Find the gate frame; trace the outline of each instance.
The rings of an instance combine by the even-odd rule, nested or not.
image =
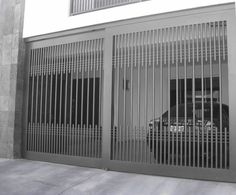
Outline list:
[[[33,47],[45,46],[45,44],[55,44],[61,41],[66,41],[81,37],[87,39],[99,35],[104,38],[103,88],[102,107],[102,125],[103,129],[102,138],[102,157],[98,162],[92,158],[79,157],[31,152],[27,152],[24,146],[24,157],[28,159],[39,160],[68,164],[78,165],[90,167],[102,168],[112,170],[157,175],[169,176],[196,179],[200,179],[221,181],[236,182],[236,131],[232,130],[236,128],[236,120],[232,117],[236,115],[236,105],[235,101],[236,97],[235,85],[236,81],[236,67],[234,64],[236,61],[236,33],[235,3],[227,3],[218,5],[205,7],[154,15],[97,25],[49,34],[25,39],[27,43],[27,60],[29,57],[29,50]],[[229,123],[230,128],[229,132],[230,146],[230,169],[201,168],[181,166],[165,165],[159,165],[111,160],[111,128],[112,106],[112,59],[113,35],[124,33],[142,31],[149,29],[155,29],[176,26],[215,21],[227,20],[228,66],[228,86],[229,90],[228,94],[229,104]],[[27,93],[28,79],[25,79],[24,108],[27,108]],[[27,113],[24,116],[24,132],[27,126]],[[28,78],[29,62],[27,62],[27,70],[24,78]],[[24,133],[24,141],[26,139]]]

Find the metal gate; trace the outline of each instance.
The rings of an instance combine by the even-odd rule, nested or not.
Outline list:
[[[161,164],[214,168],[229,169],[229,127],[227,65],[227,39],[226,35],[227,23],[223,21],[172,27],[118,35],[114,36],[114,64],[113,68],[114,74],[114,122],[112,138],[112,159],[117,160]]]
[[[51,44],[47,46],[32,48],[29,55],[28,92],[28,112],[26,140],[26,148],[29,153],[36,153],[53,154],[65,156],[74,156],[101,159],[102,132],[101,117],[101,103],[103,68],[103,38],[96,38],[96,39],[76,41],[59,44]]]
[[[27,124],[25,136],[26,158],[44,160],[134,172],[185,177],[233,181],[235,177],[233,173],[232,156],[232,137],[230,118],[229,79],[228,34],[229,19],[223,15],[205,13],[197,18],[177,15],[178,19],[165,19],[164,21],[151,19],[144,21],[138,19],[136,23],[110,26],[96,32],[82,34],[31,43],[28,48],[29,60],[27,103]]]

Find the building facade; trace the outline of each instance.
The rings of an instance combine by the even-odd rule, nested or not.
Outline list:
[[[22,116],[20,130],[13,129],[13,133],[20,132],[22,136],[22,153],[24,158],[101,168],[122,171],[203,179],[227,181],[235,181],[235,135],[234,128],[236,124],[233,117],[236,109],[234,86],[236,70],[234,66],[236,49],[234,35],[236,31],[235,14],[235,3],[230,3],[177,11],[166,8],[165,13],[160,12],[153,15],[152,10],[145,14],[137,12],[117,17],[103,17],[121,10],[133,7],[139,9],[153,5],[151,1],[86,1],[78,0],[64,1],[60,9],[69,8],[58,15],[48,17],[47,12],[50,6],[45,9],[45,16],[41,15],[37,20],[37,12],[30,17],[30,3],[26,4],[24,31],[26,53],[21,80],[15,83],[23,81],[23,90],[19,94],[23,101],[14,100],[21,105]],[[97,15],[96,22],[88,19]],[[33,25],[32,21],[38,25],[30,31]],[[35,1],[35,8],[41,3]],[[88,17],[87,23],[81,22]],[[41,19],[47,16],[47,20]]]

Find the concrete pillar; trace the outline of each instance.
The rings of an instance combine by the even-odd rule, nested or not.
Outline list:
[[[22,38],[23,26],[24,4],[24,0],[0,0],[0,157],[7,158],[17,158],[21,157],[22,133],[22,112],[23,90],[24,50],[24,43]]]

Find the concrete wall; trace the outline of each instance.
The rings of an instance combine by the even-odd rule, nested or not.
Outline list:
[[[212,5],[226,3],[231,2],[235,2],[235,0],[180,0],[176,1],[172,0],[151,0],[140,3],[129,4],[129,5],[115,7],[98,11],[81,14],[74,16],[70,16],[69,10],[70,8],[70,0],[26,0],[25,12],[24,31],[24,37],[30,37],[50,33],[71,29],[76,28],[104,23],[132,18],[149,15],[170,12],[180,10]]]
[[[21,136],[22,110],[23,80],[22,73],[23,75],[24,57],[24,46],[22,37],[23,25],[24,0],[0,0],[0,157],[10,158],[17,157],[21,156]]]

